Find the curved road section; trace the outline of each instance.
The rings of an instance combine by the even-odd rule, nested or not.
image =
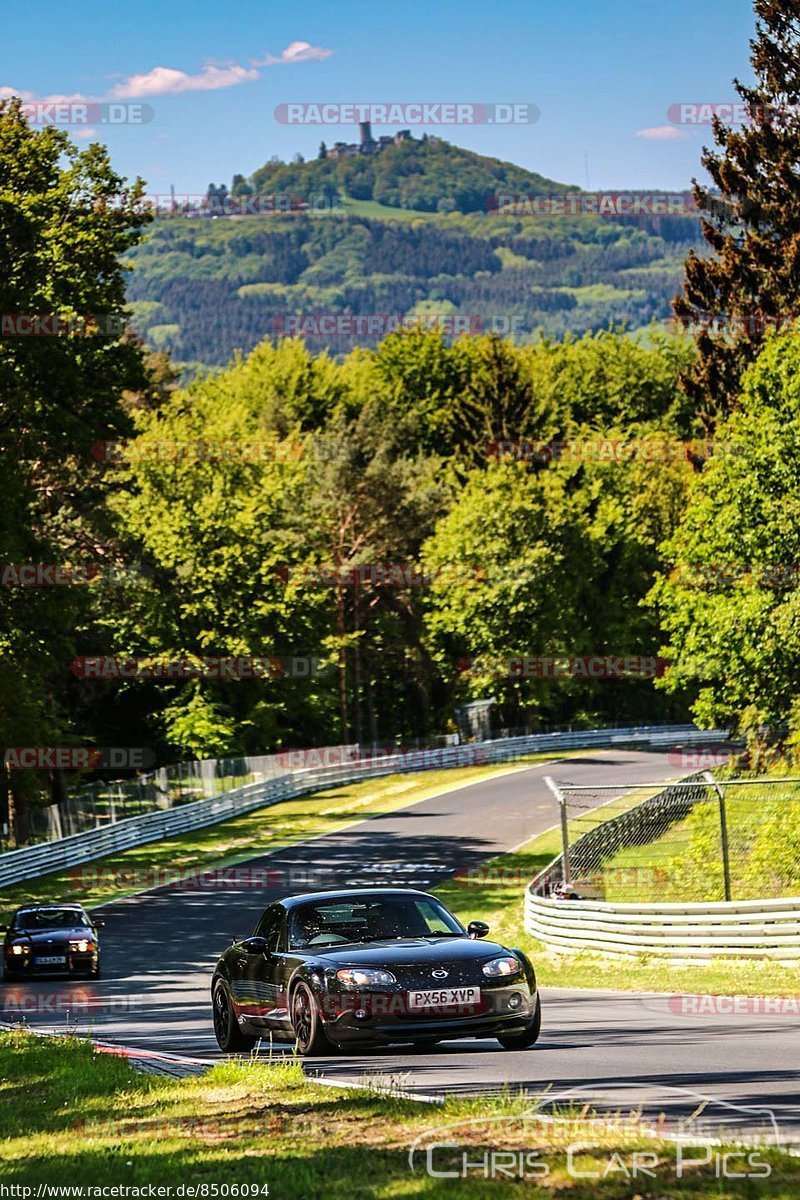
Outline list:
[[[405,885],[428,888],[512,849],[558,822],[557,806],[543,781],[548,773],[590,786],[660,781],[675,776],[664,750],[608,750],[520,769],[450,791],[403,809],[256,859],[210,878],[203,887],[163,887],[104,907],[103,979],[89,982],[41,980],[3,988],[3,1020],[24,1019],[31,1027],[49,1031],[66,1027],[144,1051],[170,1052],[208,1059],[220,1057],[210,1026],[209,982],[214,961],[233,935],[249,935],[265,905],[280,896],[334,886]],[[447,1043],[424,1055],[399,1048],[306,1062],[310,1073],[332,1084],[359,1084],[367,1076],[421,1097],[448,1093],[489,1093],[511,1085],[562,1104],[577,1103],[662,1114],[673,1124],[702,1109],[708,1128],[744,1129],[786,1142],[800,1140],[800,1090],[797,1073],[796,1022],[779,1015],[686,1011],[666,994],[544,989],[542,1035],[535,1049],[514,1054],[500,1050],[495,1040]],[[268,823],[280,809],[264,811]]]

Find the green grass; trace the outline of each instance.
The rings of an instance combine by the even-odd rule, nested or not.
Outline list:
[[[602,864],[605,899],[614,902],[643,903],[654,902],[717,901],[725,899],[719,807],[715,795],[699,802],[688,816],[670,826],[662,836],[647,844],[623,848]],[[797,897],[800,893],[800,871],[797,864],[797,789],[791,786],[759,785],[754,782],[753,786],[726,788],[725,794],[732,900]]]
[[[552,761],[552,754],[538,754],[507,764],[453,768],[390,776],[332,788],[257,810],[221,823],[157,842],[153,842],[82,865],[7,888],[0,893],[0,922],[22,903],[77,900],[90,907],[167,882],[166,871],[188,875],[201,870],[228,867],[326,833],[335,832],[364,818],[400,809],[460,786],[500,776],[539,762]]]
[[[393,219],[407,222],[412,221],[441,222],[447,219],[447,214],[426,212],[389,206],[373,200],[361,200],[345,197],[340,204],[329,211],[333,214],[351,215],[379,219]],[[321,215],[327,215],[324,211]]]
[[[614,990],[759,995],[796,995],[800,989],[800,965],[786,966],[767,960],[720,960],[708,963],[678,963],[654,955],[613,956],[590,952],[560,954],[525,933],[523,921],[523,897],[526,884],[560,852],[560,832],[554,829],[536,838],[515,853],[503,855],[461,879],[453,879],[435,889],[438,896],[465,922],[479,918],[491,924],[490,937],[510,946],[519,948],[531,956],[541,985],[558,987],[605,988]]]
[[[273,1200],[360,1200],[366,1198],[458,1197],[468,1200],[517,1196],[610,1200],[637,1195],[668,1197],[743,1197],[756,1195],[752,1180],[718,1180],[713,1162],[676,1178],[676,1145],[649,1135],[636,1126],[587,1124],[580,1113],[567,1113],[555,1124],[535,1119],[530,1100],[510,1094],[498,1099],[450,1100],[441,1106],[416,1103],[370,1090],[339,1090],[316,1085],[305,1078],[299,1064],[225,1063],[201,1077],[182,1080],[133,1074],[124,1061],[95,1053],[89,1044],[72,1039],[47,1040],[17,1032],[0,1035],[0,1150],[3,1185],[36,1189],[37,1185],[204,1187],[227,1185],[266,1185]],[[426,1145],[448,1141],[458,1149],[434,1154],[433,1165],[440,1170],[460,1166],[465,1151],[470,1162],[480,1162],[485,1151],[536,1154],[537,1169],[548,1168],[543,1181],[483,1178],[475,1171],[465,1179],[433,1178],[425,1171]],[[769,1194],[772,1200],[796,1196],[800,1187],[800,1160],[764,1148],[756,1156],[770,1167]],[[619,1162],[632,1165],[632,1152],[649,1153],[656,1178],[635,1183],[621,1172]],[[578,1179],[568,1173],[566,1149],[580,1142],[575,1168],[600,1177]],[[408,1152],[417,1143],[412,1166]]]

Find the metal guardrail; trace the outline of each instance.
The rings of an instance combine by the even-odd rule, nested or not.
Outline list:
[[[176,807],[127,818],[90,831],[0,854],[0,888],[66,869],[128,849],[222,822],[235,816],[332,786],[386,775],[450,767],[509,761],[534,753],[625,744],[669,745],[677,742],[703,742],[723,735],[687,725],[590,730],[543,734],[428,750],[392,753],[334,767],[300,769]]]
[[[794,961],[800,959],[800,898],[733,902],[640,905],[556,899],[539,896],[528,889],[525,900],[525,928],[528,933],[550,947],[567,952],[590,950],[623,955],[648,954],[679,959],[705,960],[718,957],[759,958]]]

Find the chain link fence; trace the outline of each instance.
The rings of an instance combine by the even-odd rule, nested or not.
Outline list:
[[[92,783],[67,796],[64,801],[43,809],[31,809],[27,815],[27,843],[50,841],[87,831],[128,818],[168,809],[233,790],[251,783],[263,782],[287,773],[288,767],[280,755],[256,756],[182,762],[127,780]],[[331,747],[334,752],[349,751],[347,747]]]
[[[717,778],[711,771],[697,772],[673,783],[591,787],[548,781],[561,806],[562,854],[535,883],[537,893],[630,904],[704,902],[800,896],[800,778]]]

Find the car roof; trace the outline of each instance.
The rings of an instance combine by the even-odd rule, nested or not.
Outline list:
[[[434,898],[428,893],[417,889],[391,888],[357,888],[341,889],[323,892],[313,892],[284,898],[277,902],[288,910],[310,902],[322,903],[359,897],[376,897],[381,896]]]

